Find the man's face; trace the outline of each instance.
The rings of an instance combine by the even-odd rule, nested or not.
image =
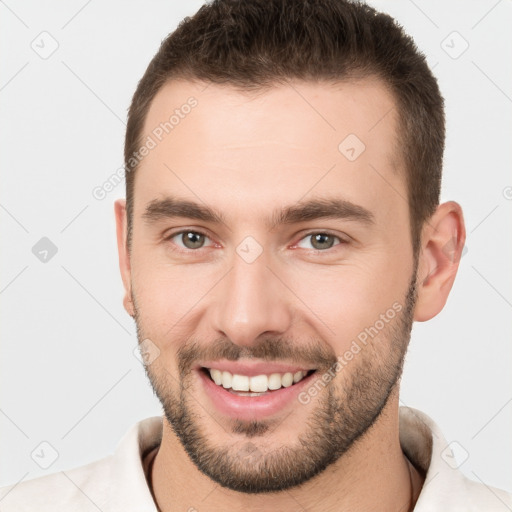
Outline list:
[[[416,273],[410,237],[407,198],[403,169],[394,168],[397,114],[392,98],[377,81],[331,85],[298,82],[249,96],[226,86],[172,82],[159,91],[147,116],[142,141],[154,141],[136,173],[130,283],[138,336],[152,355],[146,370],[175,434],[199,469],[221,485],[243,492],[265,492],[285,489],[310,479],[342,456],[379,416],[389,396],[396,391],[411,328]],[[204,212],[208,207],[222,216],[222,220],[182,212],[175,217],[177,201],[193,202]],[[246,392],[229,390],[230,374],[236,374],[232,386],[266,389],[270,381],[277,390]],[[320,206],[332,209],[338,200],[337,215],[326,216]],[[207,369],[213,368],[220,385],[214,383]],[[193,108],[183,107],[192,95],[195,99]],[[171,128],[163,124],[175,113]],[[297,209],[312,201],[318,202],[301,211]]]

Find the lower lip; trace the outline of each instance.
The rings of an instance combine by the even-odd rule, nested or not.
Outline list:
[[[242,396],[236,395],[227,390],[223,387],[215,384],[202,369],[198,373],[203,385],[205,391],[207,395],[213,403],[216,409],[226,416],[242,420],[253,420],[274,415],[293,404],[300,404],[298,397],[300,393],[310,382],[316,372],[309,375],[294,385],[267,393],[259,396]]]

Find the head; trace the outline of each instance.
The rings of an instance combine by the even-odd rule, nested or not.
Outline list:
[[[443,102],[436,80],[410,37],[388,16],[362,4],[340,0],[315,1],[212,1],[182,23],[162,44],[138,86],[130,106],[125,145],[126,201],[116,202],[120,265],[126,292],[124,306],[135,319],[139,341],[149,345],[153,355],[145,368],[173,431],[197,468],[225,487],[242,492],[280,491],[307,481],[344,456],[377,421],[392,399],[396,406],[399,383],[413,320],[429,320],[443,308],[454,279],[465,238],[461,208],[454,202],[439,205],[445,130]],[[309,371],[296,398],[270,415],[249,408],[238,415],[229,414],[210,397],[204,366],[219,361],[292,364]]]

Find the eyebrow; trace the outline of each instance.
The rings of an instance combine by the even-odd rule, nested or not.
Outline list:
[[[297,203],[273,212],[267,220],[266,227],[271,231],[281,225],[286,225],[319,219],[341,219],[357,221],[363,224],[372,225],[375,221],[373,213],[361,206],[339,198],[321,198]],[[187,218],[215,224],[226,224],[226,218],[222,213],[208,206],[191,201],[172,197],[152,200],[147,206],[142,216],[145,222],[149,224],[165,219],[180,218]]]

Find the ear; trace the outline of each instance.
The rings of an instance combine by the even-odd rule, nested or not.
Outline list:
[[[465,244],[466,234],[462,210],[458,203],[451,201],[439,205],[435,212],[423,228],[419,258],[417,287],[418,293],[414,316],[415,321],[425,321],[434,317],[443,309],[454,281]]]
[[[127,227],[126,204],[125,199],[117,199],[114,204],[117,238],[120,271],[125,291],[123,302],[124,307],[130,316],[134,317],[135,313],[132,300],[131,279],[130,254],[127,245]]]

